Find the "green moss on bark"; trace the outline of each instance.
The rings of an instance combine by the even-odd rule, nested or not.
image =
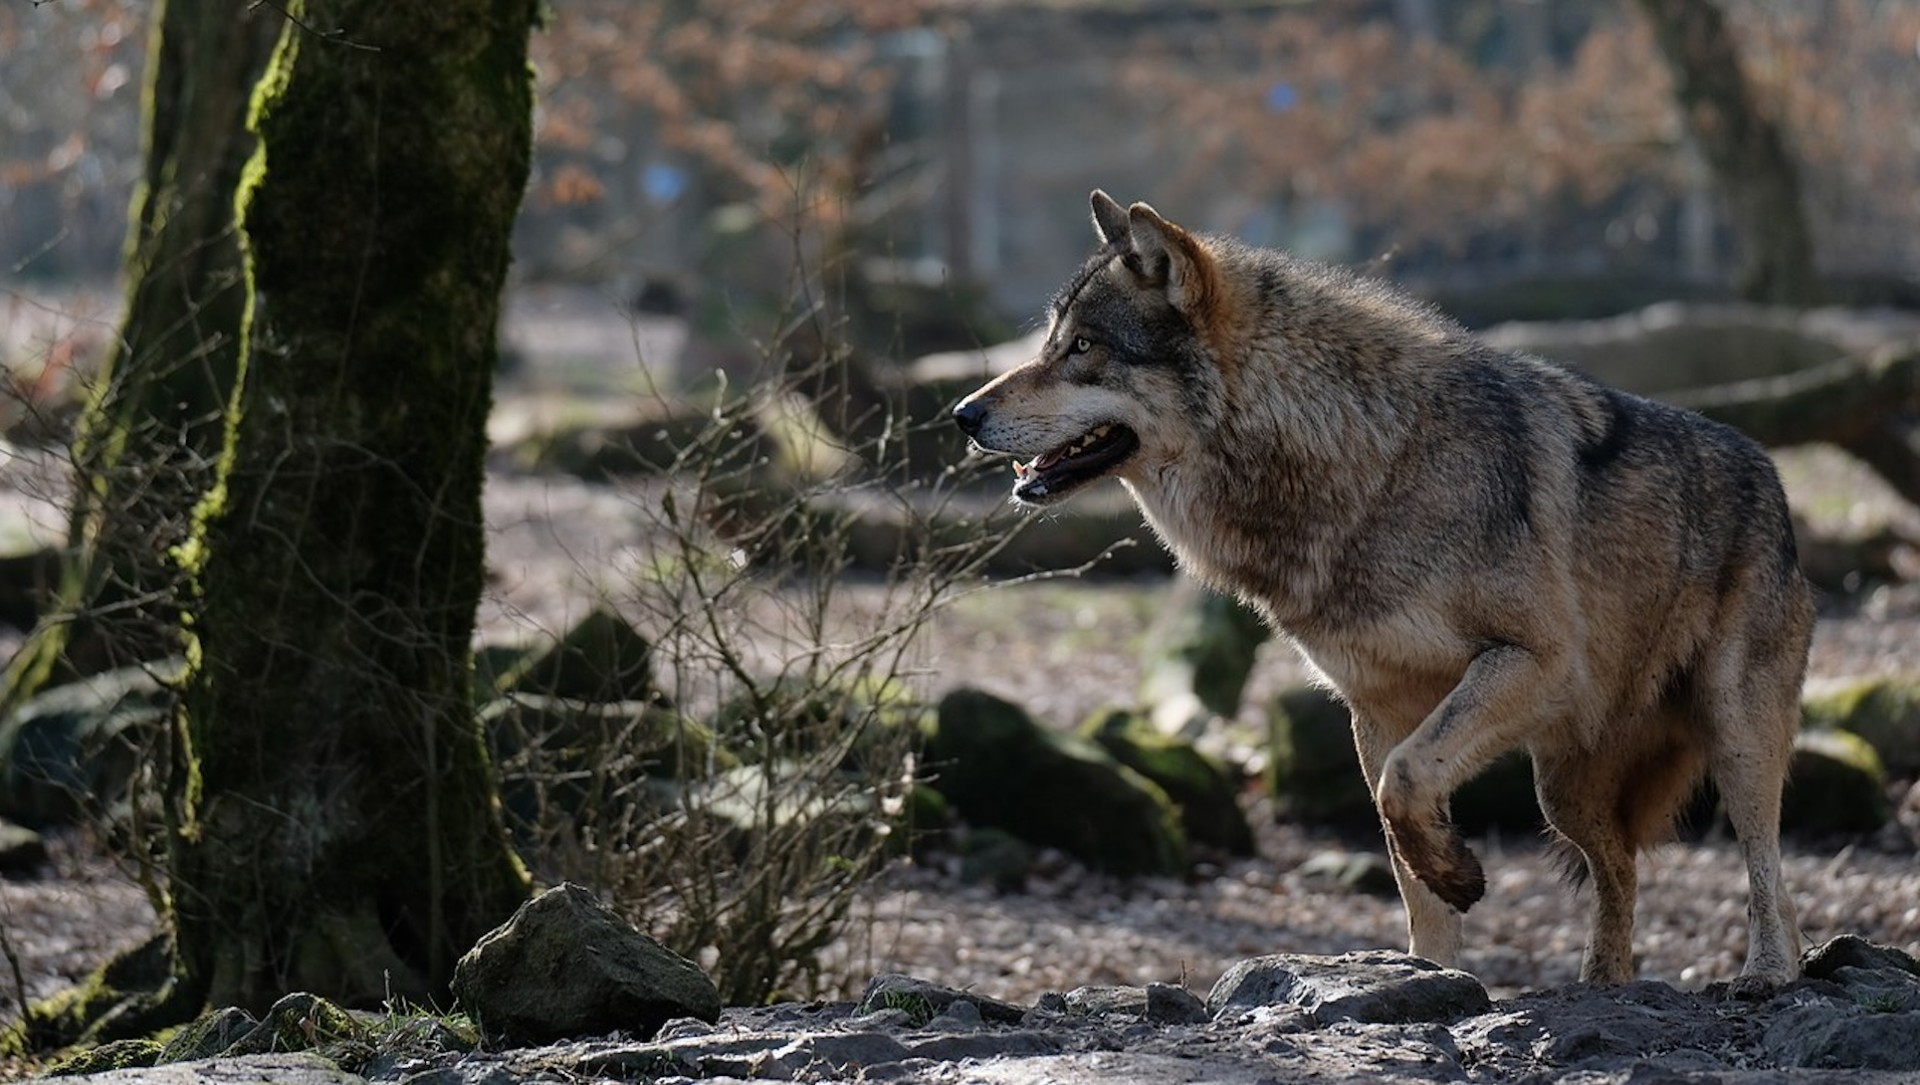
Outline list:
[[[529,167],[531,94],[525,47],[536,10],[531,0],[472,0],[426,5],[343,0],[298,4],[252,109],[260,144],[239,198],[248,253],[250,316],[242,383],[219,491],[204,504],[197,536],[182,552],[197,586],[179,744],[184,772],[173,871],[181,961],[215,1004],[263,1009],[285,990],[306,989],[357,1006],[394,994],[424,1000],[444,992],[457,956],[526,897],[526,877],[505,842],[479,728],[471,710],[469,645],[484,574],[480,496],[498,314],[510,230]],[[302,27],[340,28],[330,40]]]

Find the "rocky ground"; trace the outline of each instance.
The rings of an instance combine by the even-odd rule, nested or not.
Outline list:
[[[1353,845],[1274,822],[1251,791],[1261,856],[1204,869],[1188,880],[1114,880],[1046,855],[1017,894],[960,882],[956,863],[939,858],[890,870],[866,893],[848,935],[830,952],[821,997],[850,999],[878,972],[901,972],[1023,1005],[1082,985],[1168,983],[1203,995],[1235,961],[1267,953],[1329,954],[1404,944],[1398,901],[1347,893],[1308,878],[1301,865],[1319,851]],[[1050,581],[968,596],[933,614],[907,664],[912,680],[932,695],[968,683],[1016,700],[1044,720],[1069,726],[1097,707],[1133,698],[1140,650],[1166,593],[1164,579]],[[489,493],[495,587],[482,613],[485,637],[503,639],[562,629],[593,600],[620,600],[621,581],[635,570],[646,531],[646,492],[500,474]],[[0,881],[0,928],[9,967],[0,974],[0,1005],[17,1014],[17,996],[44,996],[145,935],[154,920],[135,881],[80,834],[55,839],[53,865],[36,879]],[[1731,843],[1711,840],[1663,849],[1645,858],[1637,944],[1642,975],[1692,992],[1736,975],[1744,948],[1744,873]],[[1567,890],[1532,839],[1480,840],[1489,871],[1489,896],[1469,915],[1466,966],[1497,999],[1568,983],[1576,973],[1585,902]],[[1796,842],[1789,847],[1787,875],[1809,944],[1843,933],[1920,953],[1920,794],[1906,794],[1904,824],[1869,840]],[[1920,669],[1920,589],[1908,584],[1826,601],[1812,657],[1814,680]],[[1829,516],[1875,524],[1912,516],[1847,467],[1817,457],[1789,465],[1788,478]],[[1066,1043],[1049,1071],[1028,1077],[929,1073],[923,1080],[1103,1080],[1104,1040]],[[1243,737],[1257,734],[1264,698],[1302,676],[1285,647],[1269,644],[1239,722]],[[1147,1043],[1134,1080],[1182,1080],[1179,1061],[1220,1040],[1216,1021],[1168,1047]],[[857,626],[898,605],[884,584],[853,579],[839,593],[837,620]],[[1256,1024],[1251,1041],[1299,1059],[1303,1077],[1340,1075],[1311,1061],[1313,1046],[1279,1024]],[[44,509],[60,472],[39,468],[14,472],[8,511]],[[1471,1070],[1465,1046],[1416,1029],[1454,1071]],[[1746,1009],[1691,1001],[1685,1013],[1719,1019]],[[1646,1014],[1681,1013],[1650,994]],[[767,1021],[742,1017],[729,1027],[749,1033]],[[1532,1012],[1548,994],[1502,1012]],[[1257,759],[1258,748],[1244,737],[1239,750]],[[582,1062],[559,1075],[590,1074]]]

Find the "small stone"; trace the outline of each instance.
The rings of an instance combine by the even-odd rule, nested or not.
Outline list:
[[[978,1029],[984,1026],[984,1019],[977,1005],[969,999],[959,999],[951,1003],[938,1015],[927,1023],[927,1028],[951,1031],[969,1031]]]
[[[1026,1012],[1025,1008],[999,1000],[935,984],[897,973],[883,973],[870,980],[853,1012],[856,1016],[888,1009],[904,1010],[917,1027],[923,1025],[942,1013],[956,1001],[971,1001],[984,1020],[1002,1024],[1017,1024]]]
[[[178,1031],[166,1044],[158,1059],[159,1063],[172,1063],[210,1057],[224,1052],[254,1029],[259,1022],[239,1007],[226,1007],[206,1014]]]
[[[1154,982],[1146,985],[1146,1019],[1149,1023],[1165,1025],[1199,1024],[1209,1020],[1206,1003],[1196,995],[1182,987],[1170,984]]]

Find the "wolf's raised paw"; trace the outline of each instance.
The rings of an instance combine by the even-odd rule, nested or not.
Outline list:
[[[1395,831],[1390,821],[1388,833],[1395,850],[1420,881],[1442,900],[1457,911],[1464,913],[1485,894],[1485,877],[1481,863],[1450,823],[1438,834]]]

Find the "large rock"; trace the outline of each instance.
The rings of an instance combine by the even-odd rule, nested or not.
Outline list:
[[[1920,776],[1920,675],[1897,675],[1854,679],[1826,683],[1810,689],[1802,704],[1803,727],[1809,730],[1844,730],[1859,736],[1873,746],[1889,776],[1904,779]]]
[[[113,807],[122,797],[146,743],[163,724],[172,699],[165,680],[179,668],[176,661],[113,670],[46,690],[18,707],[0,723],[0,815],[33,829],[73,823],[84,816]]]
[[[45,841],[39,833],[0,818],[0,876],[15,876],[33,873],[48,862],[49,856]]]
[[[1214,718],[1233,717],[1239,710],[1243,692],[1261,647],[1271,633],[1260,617],[1234,599],[1213,592],[1186,576],[1178,578],[1148,637],[1143,666],[1141,697],[1155,728],[1166,734],[1197,738]]]
[[[1267,781],[1277,816],[1305,824],[1330,826],[1355,831],[1377,831],[1378,819],[1367,782],[1357,760],[1348,709],[1330,692],[1318,687],[1301,686],[1281,692],[1268,707],[1270,735]]]
[[[1781,823],[1784,832],[1809,835],[1870,833],[1884,825],[1893,813],[1886,793],[1887,779],[1874,748],[1861,738],[1847,731],[1804,731],[1796,736],[1788,781],[1782,798]]]
[[[1227,768],[1202,754],[1190,741],[1160,733],[1141,716],[1123,709],[1109,709],[1093,714],[1080,730],[1120,763],[1159,786],[1178,809],[1183,830],[1189,842],[1213,848],[1233,856],[1251,856],[1256,852],[1253,834],[1238,800],[1237,777]]]
[[[452,989],[461,1006],[487,1033],[517,1044],[540,1043],[619,1030],[650,1038],[667,1020],[686,1016],[716,1022],[722,1004],[715,985],[696,965],[631,927],[579,885],[563,884],[543,892],[521,907],[507,923],[483,937],[456,965]]]
[[[1340,1021],[1391,1023],[1446,1021],[1485,1011],[1491,1005],[1484,989],[1474,976],[1423,959],[1391,951],[1375,950],[1328,956],[1282,954],[1254,958],[1236,963],[1217,982],[1207,998],[1207,1008],[1214,1017],[1276,1005],[1295,1007],[1322,1025]]]
[[[713,731],[725,748],[746,760],[810,755],[826,749],[842,750],[841,767],[856,771],[866,768],[894,774],[903,755],[917,748],[932,723],[932,707],[900,681],[873,676],[847,681],[824,680],[803,675],[764,679],[752,689],[743,689],[728,696],[712,714]]]
[[[1268,708],[1270,751],[1267,780],[1279,816],[1299,822],[1370,834],[1377,828],[1377,815],[1355,752],[1348,709],[1333,694],[1320,688],[1303,686],[1283,691]],[[1531,760],[1518,750],[1501,757],[1455,792],[1451,800],[1452,817],[1462,832],[1475,835],[1495,830],[1517,833],[1534,833],[1545,823],[1534,794]]]
[[[1174,807],[1160,787],[1122,765],[1087,739],[1041,727],[1019,707],[984,692],[964,689],[949,693],[938,705],[936,729],[925,750],[925,764],[959,816],[976,825],[999,828],[1039,845],[1056,847],[1095,868],[1116,874],[1177,876],[1187,869],[1186,843]]]
[[[535,694],[600,703],[663,700],[653,681],[651,644],[622,617],[606,609],[595,609],[545,650],[531,655],[498,677],[497,692]]]
[[[493,700],[478,714],[500,779],[502,804],[511,827],[520,832],[530,831],[556,815],[569,819],[615,819],[629,812],[636,801],[671,798],[670,784],[725,770],[739,763],[729,752],[716,748],[710,730],[674,710],[644,700],[602,703],[516,692]]]

